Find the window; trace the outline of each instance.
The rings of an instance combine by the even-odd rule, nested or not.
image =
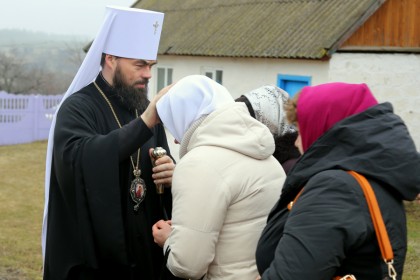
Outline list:
[[[173,70],[172,68],[162,67],[158,67],[157,70],[157,90],[158,92],[162,89],[168,85],[172,84],[173,79],[172,78],[173,74]]]
[[[294,96],[297,92],[298,92],[305,86],[311,85],[311,77],[309,76],[286,75],[279,74],[277,78],[277,86],[283,89],[289,93],[290,97]]]
[[[202,70],[204,71],[203,75],[204,75],[214,80],[220,84],[223,84],[223,72],[222,70],[218,70],[210,68],[206,68]]]

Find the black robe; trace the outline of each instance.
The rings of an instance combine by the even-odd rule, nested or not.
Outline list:
[[[152,129],[148,128],[142,120],[123,106],[119,98],[99,74],[96,82],[111,102],[118,118],[123,127],[119,128],[110,108],[93,83],[67,98],[58,112],[55,129],[49,198],[47,238],[44,268],[44,279],[159,279],[163,264],[163,250],[153,242],[151,225],[163,218],[161,204],[151,177],[152,165],[148,152],[149,148],[160,146],[169,151],[164,128],[159,124]],[[136,164],[137,150],[141,148],[140,161],[141,177],[145,180],[147,187],[146,196],[138,211],[134,211],[134,203],[131,199],[129,190],[133,176],[133,169],[130,159],[130,154]],[[169,215],[172,207],[170,190],[166,190],[162,201]]]

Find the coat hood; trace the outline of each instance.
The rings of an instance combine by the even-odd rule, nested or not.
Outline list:
[[[284,185],[281,201],[286,202],[293,198],[302,186],[314,175],[322,171],[332,169],[353,170],[362,174],[368,178],[377,181],[405,200],[413,200],[420,191],[420,156],[404,122],[394,113],[391,103],[384,103],[372,107],[361,113],[349,117],[337,123],[310,146],[291,171]]]
[[[182,145],[186,145],[186,152],[197,147],[204,146],[215,146],[229,149],[256,159],[265,159],[269,157],[273,154],[275,148],[274,139],[268,128],[250,116],[246,105],[242,103],[231,103],[219,109],[208,115],[192,133],[190,139],[183,139]]]

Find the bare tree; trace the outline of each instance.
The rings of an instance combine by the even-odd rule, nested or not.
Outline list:
[[[85,54],[83,47],[87,44],[82,38],[78,39],[69,37],[51,36],[43,34],[33,34],[29,32],[14,32],[12,37],[8,34],[0,37],[0,89],[12,93],[20,93],[61,94],[66,91],[78,69],[83,61]]]
[[[42,68],[31,68],[30,71],[28,70],[25,71],[20,78],[20,82],[15,87],[15,93],[33,93],[41,91],[42,93],[42,89],[48,82],[48,80],[46,71]]]
[[[72,75],[67,73],[55,72],[46,69],[45,65],[34,65],[30,63],[22,56],[6,54],[0,52],[0,91],[5,91],[10,93],[21,94],[37,93],[46,94],[63,94],[72,80]]]
[[[84,59],[86,54],[83,49],[83,43],[81,42],[74,42],[70,43],[66,43],[65,46],[65,53],[66,51],[68,61],[74,65],[78,67],[80,66]]]
[[[4,53],[0,53],[0,90],[3,90],[7,92],[14,92],[16,88],[18,82],[21,77],[25,75],[24,61],[20,58],[11,56]]]

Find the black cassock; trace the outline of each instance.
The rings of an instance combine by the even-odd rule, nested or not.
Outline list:
[[[151,177],[152,165],[148,152],[149,148],[160,146],[169,151],[165,133],[162,125],[157,125],[151,131],[142,120],[123,106],[118,97],[99,74],[96,82],[109,99],[122,126],[120,129],[110,108],[93,83],[67,98],[58,112],[55,130],[49,199],[47,237],[44,270],[44,279],[160,279],[163,257],[163,250],[153,242],[152,225],[163,217],[161,204]],[[138,147],[141,147],[140,162],[141,176],[146,183],[147,189],[146,196],[138,211],[134,211],[134,204],[129,193],[131,182],[134,178],[130,155],[136,165]],[[166,209],[170,216],[171,206],[171,197],[170,190],[166,190],[163,199]],[[172,279],[170,275],[162,279]]]

